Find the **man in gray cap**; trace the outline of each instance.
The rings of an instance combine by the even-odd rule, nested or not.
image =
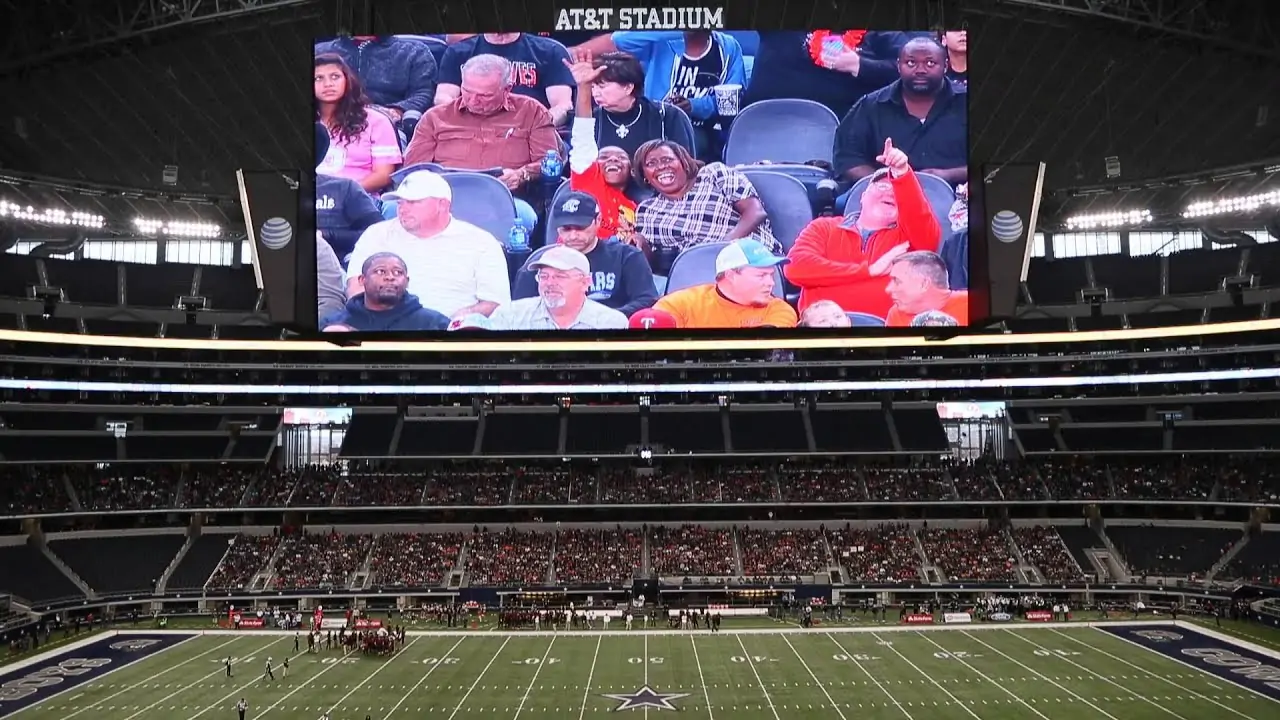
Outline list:
[[[591,284],[591,268],[589,260],[583,253],[564,245],[557,245],[543,252],[531,265],[537,280],[538,296],[518,300],[502,306],[489,316],[494,330],[594,330],[625,329],[629,325],[625,315],[587,297]]]

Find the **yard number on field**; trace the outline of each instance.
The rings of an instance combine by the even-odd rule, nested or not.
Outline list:
[[[543,662],[542,658],[532,657],[534,658],[527,658],[523,660],[518,660],[512,661],[512,664],[535,665],[541,664]],[[562,662],[557,658],[550,657],[545,660],[546,664],[554,664]]]
[[[743,663],[749,661],[753,663],[776,662],[778,661],[776,659],[763,656],[750,656],[750,658],[742,656],[732,656],[730,661],[737,663]]]
[[[644,664],[644,658],[640,657],[632,657],[627,660],[631,664]],[[661,664],[664,662],[664,658],[660,657],[652,657],[647,660],[651,664]]]

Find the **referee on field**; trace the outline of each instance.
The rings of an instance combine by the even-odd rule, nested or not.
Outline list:
[[[245,720],[245,716],[247,709],[247,703],[245,699],[241,698],[236,705],[236,709],[238,714],[239,720]]]

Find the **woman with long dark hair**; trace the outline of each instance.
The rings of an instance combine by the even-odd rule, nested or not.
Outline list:
[[[392,171],[403,161],[398,137],[390,118],[370,106],[361,81],[338,54],[323,54],[315,57],[314,88],[317,110],[317,120],[328,129],[331,139],[330,150],[317,168],[317,173],[348,178],[360,184],[365,191],[375,195],[390,185]]]

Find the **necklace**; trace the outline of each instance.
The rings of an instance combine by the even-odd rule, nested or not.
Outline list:
[[[604,117],[614,126],[616,135],[620,138],[625,139],[630,132],[629,128],[638,122],[642,116],[643,112],[643,105],[637,101],[637,114],[635,119],[625,124],[621,124],[614,122],[607,111],[604,113]]]

